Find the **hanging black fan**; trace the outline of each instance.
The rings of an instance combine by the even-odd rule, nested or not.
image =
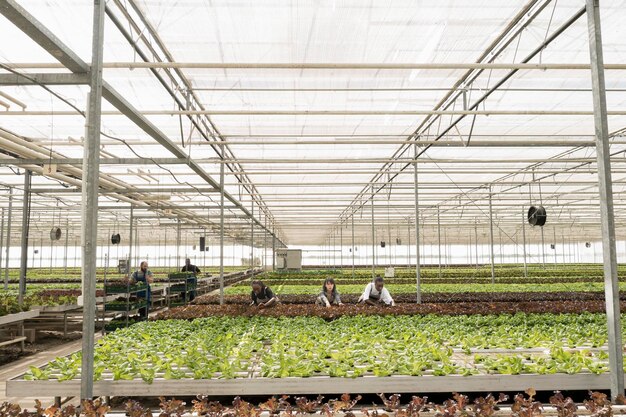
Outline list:
[[[386,244],[386,243],[385,241],[381,241],[380,244],[381,248],[385,248]]]
[[[115,245],[119,244],[121,240],[120,234],[119,233],[117,234],[113,234],[111,237],[111,243]]]
[[[547,217],[546,210],[543,206],[531,206],[528,211],[528,215],[527,216],[529,224],[533,226],[544,226],[546,222]]]

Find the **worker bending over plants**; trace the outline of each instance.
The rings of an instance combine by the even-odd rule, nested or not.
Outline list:
[[[332,305],[344,305],[341,301],[340,296],[336,288],[336,285],[334,279],[329,277],[323,282],[322,290],[316,299],[316,305],[319,305],[329,307]]]
[[[261,309],[271,307],[279,303],[280,302],[278,298],[272,291],[269,287],[265,286],[262,281],[256,280],[251,283],[252,290],[251,295],[252,302],[251,305],[256,306]]]
[[[363,293],[360,297],[356,304],[361,303],[374,306],[377,305],[381,305],[394,306],[395,303],[391,296],[389,292],[384,286],[384,279],[380,276],[376,276],[373,282],[367,284]]]

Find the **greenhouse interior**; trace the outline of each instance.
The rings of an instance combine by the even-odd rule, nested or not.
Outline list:
[[[210,416],[523,417],[608,417],[626,413],[622,288],[626,287],[626,2],[622,0],[439,0],[237,0],[65,0],[0,0],[0,369],[0,417]]]

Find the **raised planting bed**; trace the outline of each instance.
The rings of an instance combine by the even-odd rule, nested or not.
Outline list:
[[[0,347],[7,346],[13,344],[20,343],[22,352],[24,349],[24,343],[26,339],[24,335],[24,321],[38,317],[40,313],[39,310],[30,310],[17,313],[5,315],[0,317],[0,328],[13,326],[17,327],[17,333],[13,336],[5,340],[0,339]]]
[[[28,319],[37,317],[40,313],[39,310],[28,310],[30,311],[25,311],[17,313],[0,316],[0,326],[8,325],[11,324],[23,321]]]
[[[604,291],[604,284],[599,282],[576,283],[562,284],[422,284],[421,289],[422,293],[452,293],[465,292],[469,293],[494,292],[574,292]],[[313,285],[291,285],[286,282],[280,285],[270,286],[277,295],[300,294],[316,294],[320,291],[321,283]],[[399,294],[413,294],[417,291],[415,284],[384,284],[392,296]],[[366,285],[338,285],[337,289],[342,294],[361,294]],[[250,287],[242,286],[225,288],[225,295],[250,294]],[[619,284],[621,290],[626,290],[626,281]]]
[[[141,397],[215,395],[282,395],[330,393],[341,394],[345,392],[374,393],[384,392],[405,393],[432,392],[484,392],[523,391],[530,387],[543,391],[564,390],[604,390],[610,387],[609,375],[596,375],[590,374],[562,375],[487,375],[470,377],[456,376],[437,377],[433,376],[412,377],[402,376],[380,377],[340,378],[323,377],[274,379],[260,378],[223,380],[218,379],[204,380],[170,380],[158,379],[149,384],[141,380],[94,381],[93,392],[94,396],[136,396]],[[21,397],[26,392],[31,396],[80,396],[80,380],[73,380],[60,383],[55,381],[38,381],[8,380],[6,390],[8,396]]]
[[[259,309],[248,304],[233,304],[217,305],[213,304],[191,305],[183,305],[157,314],[156,319],[160,320],[175,319],[192,319],[215,316],[254,316],[285,317],[312,316],[333,319],[343,316],[370,315],[403,315],[434,314],[457,315],[514,313],[605,313],[605,304],[603,300],[593,300],[591,301],[540,301],[511,303],[507,302],[493,302],[487,303],[469,302],[447,303],[398,303],[394,306],[374,306],[347,304],[328,308],[311,303],[305,304],[281,304],[268,309]],[[622,312],[626,310],[626,301],[621,301]]]
[[[315,317],[278,318],[266,317],[214,317],[189,321],[175,320],[144,322],[110,333],[97,342],[94,363],[97,395],[188,395],[206,393],[226,395],[337,392],[400,392],[465,390],[469,391],[522,390],[530,386],[540,389],[604,389],[608,387],[605,317],[600,314],[504,314],[485,316],[346,316],[330,321]],[[74,395],[80,379],[80,357],[79,353],[58,359],[41,368],[33,368],[17,380],[7,383],[9,395],[26,389],[32,395]]]
[[[491,292],[477,293],[422,293],[422,303],[452,303],[463,302],[480,303],[503,302],[515,303],[520,302],[551,301],[569,301],[604,300],[604,293],[599,291],[593,292],[501,292],[495,293]],[[314,303],[318,293],[312,294],[279,294],[282,304],[301,304]],[[227,295],[223,298],[226,304],[250,304],[250,294]],[[219,304],[219,296],[212,294],[207,294],[195,299],[192,304]],[[394,294],[393,298],[398,303],[415,303],[417,295],[413,294]],[[342,294],[341,298],[344,303],[356,303],[360,294]],[[622,293],[619,298],[626,301],[626,293]]]

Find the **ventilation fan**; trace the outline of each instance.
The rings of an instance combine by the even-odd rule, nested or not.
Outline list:
[[[55,241],[60,239],[62,235],[62,232],[60,228],[58,227],[53,227],[50,232],[50,237],[52,241]]]
[[[527,216],[529,224],[533,226],[544,226],[546,222],[547,215],[546,210],[543,206],[531,206],[528,211],[528,215]]]

